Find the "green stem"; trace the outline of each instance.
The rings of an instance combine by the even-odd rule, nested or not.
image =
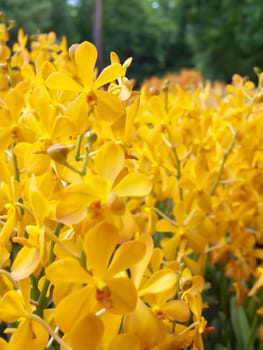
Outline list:
[[[12,68],[10,62],[11,60],[9,59],[11,58],[7,59],[8,75],[8,79],[10,87],[11,88],[15,87],[14,86],[14,82],[12,76]]]
[[[39,296],[38,302],[38,306],[35,311],[34,313],[39,316],[42,317],[43,317],[43,313],[45,308],[46,308],[48,302],[48,298],[46,296],[50,283],[50,281],[46,279],[45,278],[42,289]],[[55,259],[54,249],[55,243],[56,242],[52,241],[50,243],[50,248],[48,260],[48,264],[46,265],[50,265]],[[61,223],[57,223],[54,232],[55,236],[57,236],[58,238],[59,233],[63,226],[63,224]]]
[[[220,181],[221,177],[224,167],[224,166],[229,155],[233,149],[234,147],[237,135],[237,132],[235,132],[232,138],[231,143],[228,149],[224,152],[224,156],[219,170],[218,175],[216,179],[210,192],[211,197],[214,194],[218,185]]]
[[[34,302],[37,300],[38,300],[40,294],[38,288],[38,280],[35,276],[31,275],[30,278],[32,288],[31,289],[31,297]]]
[[[76,252],[72,250],[61,241],[52,231],[47,228],[47,229],[46,233],[49,238],[55,243],[59,245],[63,250],[71,255],[76,258],[80,258],[80,255]]]
[[[173,139],[169,129],[167,127],[166,130],[168,134],[169,140],[167,140],[170,147],[175,157],[176,163],[177,172],[176,177],[178,181],[180,180],[182,176],[181,167],[181,161],[177,153],[177,151],[175,147],[171,144],[170,140],[172,140]],[[180,200],[183,200],[183,191],[181,187],[179,185],[179,194]]]
[[[43,326],[47,331],[52,338],[54,338],[55,341],[65,350],[72,350],[72,348],[67,344],[64,341],[50,326],[49,324],[45,322],[42,318],[35,314],[31,314],[30,316],[31,320],[33,320],[37,322]]]
[[[67,162],[64,165],[67,167],[71,170],[77,173],[82,176],[84,176],[86,175],[86,171],[89,155],[89,150],[86,146],[85,151],[85,152],[83,160],[82,167],[81,169],[77,169]],[[77,156],[79,158],[76,160],[80,160],[80,158],[79,153]],[[75,156],[76,158],[76,153]]]
[[[81,252],[80,260],[80,264],[85,270],[86,268],[86,256],[84,252],[84,251]]]
[[[249,337],[246,345],[245,350],[250,350],[253,342],[254,342],[254,339],[256,331],[258,327],[259,316],[256,312],[254,316],[250,330]]]
[[[223,334],[225,342],[229,349],[230,341],[228,323],[226,319],[228,317],[229,303],[229,298],[227,281],[225,277],[225,274],[224,265],[220,265],[219,269],[220,275],[220,307],[223,314],[225,318],[225,320],[223,328]]]
[[[173,155],[174,153],[176,160],[177,174],[176,178],[177,176],[178,181],[180,180],[182,175],[181,170],[181,162],[179,158],[175,147],[172,147]],[[181,187],[179,185],[179,196],[182,201],[183,199],[183,192]]]
[[[55,243],[54,241],[51,241],[50,251],[48,261],[48,265],[50,265],[55,259],[54,249]],[[62,229],[63,225],[62,223],[58,222],[56,225],[56,226],[54,230],[54,234],[57,238],[58,237],[61,229]]]
[[[80,159],[80,153],[81,143],[83,138],[83,134],[79,135],[77,138],[77,142],[74,155],[76,161],[79,161]]]
[[[12,151],[12,157],[14,169],[15,180],[18,182],[20,181],[20,174],[18,166],[17,159],[16,154],[15,156],[13,149]]]
[[[84,156],[83,163],[81,171],[81,175],[84,176],[86,174],[86,170],[89,157],[89,149],[87,148],[85,148],[85,152]]]
[[[160,217],[161,217],[169,222],[173,225],[177,227],[178,226],[176,221],[172,219],[162,212],[162,211],[155,207],[151,207],[151,209],[155,211],[156,213],[160,215]]]
[[[254,315],[254,316],[250,330],[250,332],[248,340],[246,345],[245,350],[250,350],[254,341],[255,335],[259,325],[259,319],[260,317],[258,313],[256,311]],[[263,287],[260,291],[259,298],[258,303],[257,301],[258,306],[261,306],[263,302]],[[262,345],[263,343],[260,345]]]

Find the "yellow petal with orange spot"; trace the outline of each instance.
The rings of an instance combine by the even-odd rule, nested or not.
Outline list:
[[[110,295],[109,300],[105,300],[107,306],[106,306],[109,311],[113,313],[120,314],[127,314],[131,312],[135,309],[138,299],[137,295],[137,291],[133,283],[130,279],[123,277],[118,278],[114,278],[108,281],[107,282],[107,286],[110,291]]]
[[[48,334],[46,330],[42,325],[37,322],[33,320],[26,319],[20,323],[18,327],[12,336],[8,346],[8,350],[28,349],[33,350],[42,350],[46,349],[46,347],[48,340]]]
[[[57,219],[61,222],[67,224],[73,224],[78,223],[86,217],[87,213],[87,208],[90,203],[97,201],[106,201],[106,196],[109,191],[111,186],[107,179],[94,175],[92,175],[87,178],[86,183],[82,184],[74,184],[67,187],[61,194],[58,201],[56,211]]]

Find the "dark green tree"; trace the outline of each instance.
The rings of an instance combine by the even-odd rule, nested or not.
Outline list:
[[[32,35],[41,32],[55,31],[60,36],[65,35],[70,38],[73,34],[72,19],[70,15],[69,8],[66,0],[47,0],[43,1],[27,0],[0,0],[0,10],[4,12],[7,19],[15,19],[17,23],[17,27],[11,32],[11,39],[15,41],[17,30],[22,27],[26,33]]]
[[[0,0],[0,8],[5,14],[7,18],[11,18],[16,20],[18,29],[22,27],[28,34],[34,34],[41,31],[49,31],[51,25],[52,0],[41,1],[23,0],[24,1],[16,0]]]
[[[263,44],[262,40],[263,34],[263,28],[261,24],[263,19],[263,2],[260,0],[234,0],[230,1],[226,0],[219,1],[215,0],[206,1],[198,0],[179,0],[184,6],[183,11],[185,16],[187,16],[186,27],[188,44],[191,46],[194,54],[194,60],[198,69],[202,71],[206,78],[215,79],[230,80],[234,72],[253,77],[253,66],[256,65],[262,67],[262,54]]]
[[[75,28],[76,37],[76,41],[79,42],[85,40],[92,40],[93,25],[94,7],[94,1],[92,0],[79,0],[76,5],[77,6],[72,6],[72,12]]]
[[[52,30],[56,32],[56,34],[60,37],[65,35],[70,43],[74,40],[74,29],[73,20],[71,16],[70,7],[68,4],[67,0],[53,0],[52,3],[52,8],[50,14],[50,25],[49,30]]]
[[[144,0],[129,0],[128,2],[116,0],[108,0],[103,2],[103,41],[104,45],[103,49],[106,63],[109,59],[109,54],[111,50],[116,51],[120,56],[122,60],[130,56],[134,58],[133,64],[128,73],[139,81],[144,77],[159,74],[177,69],[183,66],[187,66],[191,65],[191,52],[184,41],[184,32],[179,28],[178,24],[183,19],[178,20],[177,15],[177,0],[162,0],[158,1]],[[94,38],[93,33],[95,0],[80,0],[77,6],[77,14],[75,17],[76,28],[79,34],[78,41],[87,40],[91,40]],[[185,26],[181,26],[184,30]]]

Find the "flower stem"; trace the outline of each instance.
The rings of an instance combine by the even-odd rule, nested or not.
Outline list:
[[[172,219],[162,212],[162,211],[155,207],[150,208],[156,212],[156,213],[160,215],[160,217],[161,217],[169,222],[173,225],[177,227],[178,226],[176,221]]]
[[[59,239],[51,230],[47,229],[46,233],[52,241],[60,246],[64,251],[68,253],[72,256],[76,258],[80,258],[80,254],[79,254],[71,249],[67,246],[60,240]]]
[[[83,159],[82,167],[81,169],[77,169],[67,162],[64,164],[66,167],[82,176],[85,176],[86,174],[86,170],[89,157],[89,148],[87,147],[85,147],[85,151],[84,156],[80,156],[80,148],[83,135],[79,135],[77,140],[77,144],[75,152],[75,160],[79,161],[79,160]]]
[[[15,180],[18,182],[20,181],[20,174],[17,161],[17,158],[14,152],[14,150],[12,150],[12,157],[14,169]]]
[[[211,197],[215,192],[220,181],[221,176],[224,168],[224,166],[229,155],[233,149],[234,147],[237,135],[237,133],[236,131],[233,135],[230,146],[229,147],[224,153],[223,159],[219,170],[218,175],[216,179],[210,192]]]
[[[83,134],[79,135],[77,138],[77,142],[74,155],[76,161],[79,161],[80,159],[80,153],[81,143],[83,138]]]
[[[42,317],[43,317],[43,313],[45,308],[46,308],[48,302],[48,298],[46,296],[50,283],[50,281],[46,279],[45,278],[42,289],[39,296],[38,302],[38,306],[35,311],[34,313],[39,316]],[[48,260],[48,265],[49,265],[55,260],[55,256],[54,251],[55,242],[52,240],[50,243],[50,248]],[[61,223],[57,223],[54,231],[54,235],[57,237],[58,236],[60,231],[63,226],[63,224]]]
[[[51,328],[49,324],[42,319],[42,318],[35,314],[31,314],[30,316],[31,320],[33,320],[41,324],[47,331],[52,338],[65,350],[72,350],[72,349],[69,345],[65,343],[61,337]]]
[[[170,130],[166,127],[167,134],[168,134],[169,139],[168,141],[166,137],[163,138],[165,143],[167,144],[172,151],[175,157],[176,163],[177,172],[176,177],[178,181],[180,180],[182,176],[181,167],[181,161],[179,157],[176,148],[172,145],[173,144],[169,141],[172,140],[172,136]],[[181,187],[179,185],[179,194],[180,200],[183,200],[183,192]]]

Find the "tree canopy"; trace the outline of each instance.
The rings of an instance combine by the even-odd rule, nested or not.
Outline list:
[[[128,73],[140,81],[143,77],[154,75],[161,75],[167,72],[176,71],[184,67],[192,67],[201,71],[205,78],[212,79],[229,80],[234,72],[253,77],[253,66],[262,67],[263,33],[262,21],[263,17],[263,2],[259,0],[213,0],[209,1],[199,0],[131,0],[127,1],[111,0],[101,1],[102,23],[101,33],[103,40],[103,61],[108,64],[110,51],[116,51],[123,60],[131,55],[134,59],[133,64]],[[94,21],[96,0],[46,0],[42,1],[26,0],[0,0],[0,8],[8,18],[13,18],[18,22],[18,27],[23,27],[26,33],[31,34],[39,32],[55,31],[59,37],[63,35],[67,36],[69,44],[86,40],[94,41]]]

